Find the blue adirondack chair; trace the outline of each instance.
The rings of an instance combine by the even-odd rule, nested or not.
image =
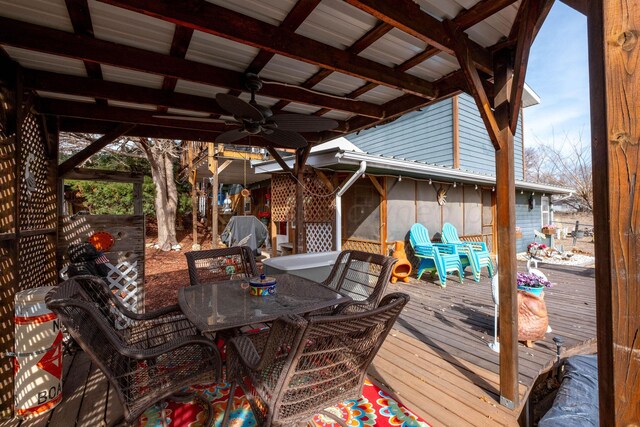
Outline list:
[[[410,241],[416,257],[420,259],[420,263],[418,269],[417,276],[418,280],[425,271],[429,271],[432,276],[434,271],[438,274],[441,287],[446,287],[446,277],[448,273],[457,271],[461,284],[463,281],[463,269],[460,258],[455,245],[432,243],[429,237],[427,228],[421,224],[417,223],[411,227],[410,234]]]
[[[482,267],[487,267],[489,277],[493,277],[494,266],[488,250],[484,242],[465,242],[461,241],[458,235],[457,230],[451,223],[445,223],[442,232],[442,240],[447,243],[454,244],[457,248],[463,265],[468,265],[471,267],[474,279],[477,283],[480,279]]]

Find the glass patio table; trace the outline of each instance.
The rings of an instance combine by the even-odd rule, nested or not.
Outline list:
[[[318,283],[291,274],[273,275],[277,279],[276,291],[274,295],[264,296],[251,296],[247,279],[243,279],[215,282],[208,284],[180,288],[178,296],[179,304],[186,317],[200,330],[204,333],[210,333],[257,323],[274,321],[279,317],[289,314],[303,314],[351,301],[351,297],[344,295]]]

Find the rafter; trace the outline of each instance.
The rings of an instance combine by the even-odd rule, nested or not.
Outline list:
[[[173,77],[230,89],[246,90],[243,84],[244,74],[214,66],[184,59],[176,58],[158,53],[101,40],[89,38],[28,23],[0,17],[0,42],[27,49],[126,68],[160,75]],[[333,109],[373,117],[380,118],[384,116],[383,110],[377,105],[314,92],[284,84],[265,84],[259,93],[265,96]]]
[[[214,141],[219,132],[210,132],[202,130],[182,129],[163,127],[148,125],[137,125],[130,130],[124,133],[122,136],[158,138],[180,140],[209,141]],[[59,117],[60,132],[74,132],[79,133],[102,134],[113,128],[114,123],[112,122],[66,117]]]
[[[109,144],[113,142],[135,126],[131,124],[119,124],[106,133],[101,137],[70,158],[66,160],[58,166],[58,176],[63,177],[68,172],[101,150]]]
[[[194,30],[180,26],[176,26],[175,29],[170,50],[170,56],[180,58],[185,58]],[[166,92],[174,92],[177,82],[177,78],[173,77],[165,77],[162,86],[162,90]]]
[[[444,23],[450,38],[454,44],[454,52],[464,74],[468,90],[473,97],[475,101],[490,138],[496,150],[501,149],[501,144],[499,136],[499,128],[488,97],[479,74],[472,61],[472,55],[469,46],[469,41],[467,35],[458,27],[450,21],[445,21]]]
[[[588,15],[588,0],[561,0],[562,2],[581,13],[585,15]]]
[[[410,0],[345,0],[346,2],[407,33],[442,51],[452,54],[454,44],[444,27],[442,22],[421,10],[418,4]],[[489,74],[493,73],[490,53],[484,48],[475,42],[469,41],[469,46],[471,61],[479,68]]]
[[[369,46],[389,32],[393,27],[383,22],[380,22],[348,48],[346,50],[354,54],[358,54],[364,50]],[[330,76],[334,71],[326,69],[321,69],[302,84],[303,87],[312,88],[326,78]],[[285,101],[281,101],[274,106],[275,109],[282,109],[289,103]],[[331,110],[326,109],[322,109],[314,114],[321,115]],[[353,99],[356,97],[350,97],[348,94],[347,97]],[[371,84],[376,85],[372,83],[367,83]]]
[[[135,124],[141,124],[166,127],[203,130],[211,132],[213,131],[222,132],[229,129],[224,123],[214,123],[199,121],[182,120],[169,118],[159,118],[157,112],[151,111],[119,107],[93,105],[79,102],[48,99],[40,99],[37,108],[40,113],[50,115],[108,121]]]
[[[462,11],[452,20],[461,28],[466,29],[475,25],[517,1],[518,0],[481,0],[473,6],[468,9]]]
[[[297,2],[287,15],[278,27],[292,32],[296,30],[306,19],[320,2],[322,0],[298,0]],[[247,72],[258,74],[273,57],[276,53],[261,49],[252,62],[247,68]]]
[[[65,0],[67,10],[75,33],[89,37],[94,37],[94,34],[92,22],[87,0]],[[97,79],[102,79],[102,70],[99,64],[88,61],[83,61],[87,74],[90,78]],[[102,99],[96,99],[96,102],[103,105],[106,105],[106,100]]]
[[[509,113],[510,126],[512,133],[515,133],[522,103],[522,98],[530,50],[537,30],[553,5],[553,0],[524,0],[521,6],[523,14],[519,24],[514,63],[514,72],[509,99],[510,110]]]
[[[112,5],[121,7],[211,34],[329,69],[416,95],[432,99],[437,95],[430,82],[420,78],[396,71],[384,65],[287,30],[211,3],[202,6],[196,14],[176,7],[171,0],[99,0]]]

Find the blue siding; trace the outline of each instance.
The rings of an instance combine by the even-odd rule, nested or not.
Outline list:
[[[459,99],[460,143],[460,165],[461,169],[489,175],[495,176],[495,151],[492,144],[473,98],[466,94],[460,94]],[[516,179],[524,179],[523,162],[523,134],[520,120],[519,119],[514,139],[515,175]]]
[[[520,194],[519,191],[516,195],[516,226],[520,227],[522,232],[523,237],[516,240],[517,244],[516,249],[517,252],[523,252],[527,250],[527,245],[534,241],[534,229],[540,230],[542,225],[541,222],[541,195],[534,195],[535,205],[534,209],[529,210],[528,200],[531,193]]]
[[[365,152],[386,156],[393,156],[399,158],[453,167],[453,147],[452,100],[448,99],[425,108],[421,111],[410,113],[388,124],[363,131],[358,134],[349,135],[347,139]]]

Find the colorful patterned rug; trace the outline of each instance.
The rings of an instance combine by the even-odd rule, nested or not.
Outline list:
[[[150,407],[140,418],[138,423],[139,427],[220,427],[223,419],[230,387],[224,384],[194,385],[185,390],[184,396],[174,396],[162,403]],[[368,380],[366,380],[363,389],[363,396],[358,400],[349,400],[326,410],[342,418],[350,427],[376,426],[381,427],[430,427],[429,425]],[[233,427],[257,427],[257,423],[239,386],[234,396],[234,403],[229,425]],[[322,415],[318,415],[307,426],[312,427],[339,427],[337,423]]]

